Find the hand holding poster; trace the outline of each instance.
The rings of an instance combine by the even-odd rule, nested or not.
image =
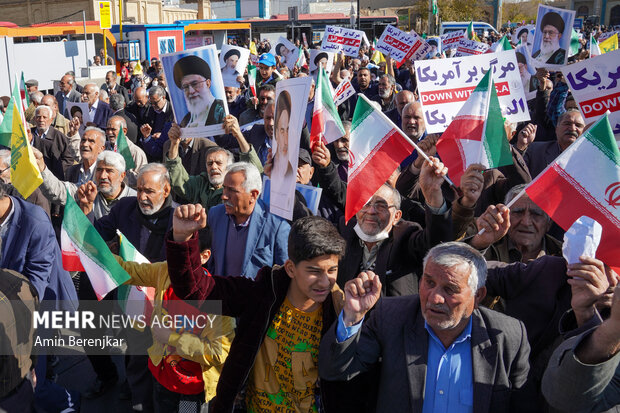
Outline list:
[[[182,129],[183,136],[202,137],[218,135],[223,133],[223,119],[228,114],[228,110],[221,71],[217,69],[220,65],[215,44],[203,47],[162,55],[161,58],[166,78],[173,80],[169,85],[172,106],[176,121]]]
[[[298,162],[300,138],[305,116],[306,107],[312,80],[309,76],[282,80],[276,84],[276,92],[273,147],[273,168],[271,172],[272,183],[270,197],[270,212],[290,221],[292,217],[294,204],[296,176]]]
[[[460,40],[465,38],[466,40],[465,31],[455,31],[453,32],[449,32],[442,35],[440,37],[443,50],[453,49],[457,47]]]
[[[350,29],[334,26],[326,26],[325,33],[322,42],[320,50],[336,53],[342,51],[347,56],[354,57],[358,57],[358,53],[364,36],[364,32],[358,30]]]
[[[573,23],[575,16],[575,11],[561,9],[543,5],[539,5],[534,40],[531,51],[534,60],[537,67],[542,67],[550,69],[558,69],[560,66],[565,65],[570,47]]]
[[[454,57],[461,57],[477,55],[483,54],[489,50],[489,45],[485,43],[474,41],[476,40],[462,39],[458,43],[456,52]]]
[[[239,88],[240,84],[237,80],[237,78],[243,75],[249,59],[250,50],[240,47],[224,44],[222,47],[220,54],[220,64],[223,81],[225,87],[235,87]]]
[[[609,120],[616,140],[620,142],[620,64],[620,49],[590,59],[565,66],[561,68],[573,96],[579,105],[586,124],[596,121],[609,109]]]
[[[355,95],[355,90],[351,83],[348,79],[344,79],[338,86],[335,91],[334,96],[334,104],[337,106],[344,102],[352,96]]]
[[[280,56],[280,62],[285,64],[289,70],[293,70],[297,61],[299,57],[300,49],[298,48],[292,43],[287,39],[283,37],[279,37],[277,42],[275,43],[270,52],[273,56]]]
[[[414,62],[418,84],[418,88],[425,117],[427,133],[440,133],[444,131],[461,108],[482,77],[493,63],[493,76],[503,116],[513,123],[530,119],[525,97],[514,50],[504,52],[459,58],[427,60]]]

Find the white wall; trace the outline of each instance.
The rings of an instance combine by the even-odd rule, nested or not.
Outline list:
[[[0,69],[0,95],[10,95],[10,87],[6,67],[11,71],[11,76],[20,76],[23,70],[25,80],[34,79],[39,80],[39,89],[53,89],[53,80],[58,80],[68,71],[74,71],[79,78],[82,67],[86,67],[86,55],[90,60],[96,53],[95,45],[93,40],[88,40],[88,54],[85,53],[84,41],[51,42],[39,43],[13,43],[11,38],[1,38],[0,43],[0,68],[5,68],[5,70]],[[9,53],[7,58],[7,48]]]

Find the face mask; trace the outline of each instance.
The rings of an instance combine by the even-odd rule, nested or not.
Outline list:
[[[158,85],[158,81],[157,80],[153,80],[152,82],[152,86],[156,86]]]
[[[359,223],[355,225],[354,230],[360,239],[365,242],[369,242],[373,243],[381,241],[387,239],[389,236],[389,232],[385,230],[382,231],[375,235],[371,235],[365,234],[361,228],[359,224]]]

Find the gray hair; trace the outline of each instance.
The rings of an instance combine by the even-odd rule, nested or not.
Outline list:
[[[159,178],[159,182],[164,186],[166,182],[170,185],[171,183],[171,179],[169,173],[167,169],[164,164],[158,163],[149,163],[144,165],[138,170],[137,179],[138,181],[145,173],[157,173]]]
[[[92,86],[94,89],[96,93],[100,93],[100,89],[98,85],[94,83],[89,83],[85,85],[84,84],[84,88],[89,87],[87,86]]]
[[[48,112],[51,119],[53,116],[53,110],[50,106],[44,105],[39,105],[35,110],[35,116],[39,111],[43,109],[48,110]]]
[[[387,182],[383,184],[383,186],[389,189],[392,193],[392,202],[396,209],[396,210],[400,210],[401,204],[401,196],[398,190],[397,190]]]
[[[127,127],[127,123],[126,119],[119,115],[115,115],[109,118],[108,122],[113,121],[113,122],[117,121],[121,123],[121,127],[126,129]],[[117,96],[115,95],[114,95],[112,96]]]
[[[94,131],[98,134],[101,141],[102,146],[105,145],[106,139],[106,137],[105,132],[101,129],[95,126],[88,126],[84,131],[83,135],[90,131]]]
[[[576,113],[580,115],[583,121],[583,115],[582,115],[580,110],[576,108],[569,108],[563,113],[562,113],[558,119],[557,124],[561,123],[566,115],[573,113]]]
[[[247,193],[253,190],[257,190],[260,194],[262,191],[262,181],[261,176],[258,170],[254,165],[247,162],[237,162],[230,165],[227,169],[226,174],[238,172],[243,172],[245,177],[243,184],[243,188]]]
[[[205,158],[209,156],[210,154],[218,152],[222,152],[225,153],[228,158],[226,166],[228,167],[234,163],[234,155],[228,150],[222,147],[218,146],[213,146],[215,147],[210,147],[205,153]]]
[[[384,73],[385,74],[383,74],[379,76],[379,80],[383,78],[387,78],[391,85],[394,86],[396,82],[394,77],[392,75]]]
[[[41,104],[42,98],[43,100],[44,95],[43,93],[39,91],[36,91],[29,94],[31,100],[35,102],[37,105]]]
[[[481,253],[469,245],[461,242],[454,241],[440,244],[429,250],[424,259],[423,263],[424,269],[430,260],[437,265],[446,268],[452,268],[460,265],[465,264],[469,267],[468,285],[474,293],[485,286],[487,274],[487,263]]]
[[[109,150],[105,150],[98,155],[97,160],[97,164],[100,162],[104,163],[113,167],[117,170],[120,175],[126,170],[126,164],[123,156],[119,153]],[[98,168],[96,164],[95,169]]]
[[[117,111],[123,109],[125,106],[125,101],[122,95],[115,93],[110,96],[109,101],[110,99],[109,105],[112,110]]]
[[[104,100],[109,99],[109,97],[108,93],[104,90],[100,90],[99,93],[99,98],[100,100]]]
[[[148,93],[149,97],[155,96],[160,97],[165,97],[165,92],[163,88],[159,86],[152,86],[149,90],[148,88]]]
[[[505,196],[504,203],[506,205],[512,201],[518,194],[528,186],[528,184],[520,184],[514,186],[507,192]]]
[[[2,163],[7,167],[11,166],[11,151],[7,149],[4,149],[0,150],[0,162]]]

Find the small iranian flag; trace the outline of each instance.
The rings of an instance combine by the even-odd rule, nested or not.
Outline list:
[[[25,82],[24,78],[24,74],[23,71],[21,75],[20,92],[21,98],[24,104],[25,108],[28,108],[30,105],[30,99]]]
[[[363,207],[374,194],[387,180],[405,158],[412,154],[414,147],[404,136],[403,132],[396,126],[362,94],[358,94],[358,98],[353,117],[349,152],[350,158],[348,172],[348,183],[345,207],[345,218],[347,222]]]
[[[506,35],[504,35],[499,41],[493,44],[489,50],[489,52],[499,52],[511,50],[513,49]]]
[[[580,48],[581,46],[580,44],[579,33],[574,30],[576,29],[572,29],[570,45],[570,48],[568,56],[571,57],[579,53]]]
[[[316,144],[321,141],[326,144],[334,141],[345,135],[345,131],[337,111],[331,89],[325,69],[321,67],[318,72],[311,129],[310,146],[313,151]]]
[[[153,309],[153,303],[155,295],[155,288],[151,287],[137,286],[124,284],[118,287],[118,298],[119,304],[124,313],[133,316],[145,315],[147,320],[150,319]],[[128,261],[140,263],[150,263],[126,238],[118,229],[117,231],[120,240],[119,251],[119,255],[124,261]]]
[[[488,168],[495,168],[513,163],[509,144],[506,133],[495,86],[491,76],[492,66],[474,90],[457,115],[452,121],[437,143],[437,151],[443,162],[448,168],[450,177],[458,184],[467,167],[476,163],[481,164]]]
[[[603,229],[601,241],[596,254],[597,258],[618,270],[620,264],[620,152],[606,113],[602,118],[565,150],[542,172],[536,177],[526,189],[527,194],[538,205],[559,225],[566,230],[580,217],[585,215],[599,222]]]
[[[128,144],[127,139],[124,132],[122,128],[120,128],[114,147],[114,151],[120,153],[123,157],[125,161],[125,169],[128,170],[135,169],[135,163]]]
[[[466,35],[469,40],[474,40],[478,42],[480,42],[480,40],[474,30],[473,25],[473,21],[470,21],[466,31]]]
[[[595,36],[591,35],[590,40],[590,57],[595,57],[601,55],[601,51],[599,47],[599,45],[597,41],[594,37]]]
[[[85,271],[89,278],[98,300],[103,299],[108,293],[131,278],[122,267],[116,261],[103,239],[78,206],[67,190],[67,197],[61,231],[61,244],[63,268],[68,271]]]
[[[248,75],[249,85],[251,92],[254,97],[257,97],[256,84],[256,80],[257,70],[256,66],[252,65],[248,65]]]

